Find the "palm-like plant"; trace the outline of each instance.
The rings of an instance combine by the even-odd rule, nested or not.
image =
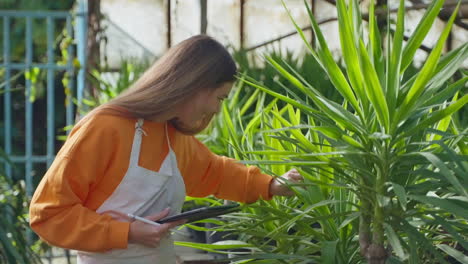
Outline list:
[[[450,84],[446,84],[468,56],[468,43],[442,56],[443,46],[449,34],[458,9],[457,7],[420,71],[408,80],[403,82],[403,77],[415,54],[432,25],[445,1],[437,0],[433,2],[405,46],[403,40],[405,7],[402,0],[400,4],[394,33],[386,32],[386,39],[382,37],[376,25],[373,0],[370,5],[369,12],[368,37],[364,36],[357,0],[350,0],[347,5],[344,0],[337,0],[337,7],[341,45],[346,71],[340,70],[333,58],[315,19],[308,8],[311,22],[316,38],[316,47],[311,46],[298,26],[294,24],[312,55],[317,59],[336,88],[345,99],[341,105],[326,97],[293,70],[277,60],[266,57],[269,62],[302,93],[289,93],[294,99],[274,92],[250,78],[246,78],[245,82],[290,104],[286,109],[269,111],[275,121],[283,126],[277,143],[269,145],[268,155],[292,154],[291,158],[282,164],[299,166],[309,181],[325,186],[337,185],[333,199],[343,198],[336,203],[347,206],[340,227],[346,227],[355,216],[359,217],[358,238],[361,255],[370,263],[384,263],[389,258],[397,262],[405,260],[412,263],[435,257],[437,262],[446,263],[445,253],[466,264],[467,237],[468,201],[467,146],[467,127],[459,126],[452,119],[452,115],[467,104],[468,98],[462,90],[468,80],[466,76]],[[326,250],[338,250],[337,245],[344,242],[338,231],[335,237],[339,240],[327,240],[320,236],[323,255]],[[329,224],[331,232],[337,223],[334,216],[320,222],[321,229]],[[296,126],[304,123],[297,110],[308,115],[306,126]],[[348,263],[349,259],[332,259],[330,263]],[[284,147],[289,145],[296,145],[293,153]],[[382,48],[383,40],[387,41],[386,49]],[[270,164],[277,164],[282,162],[274,159]],[[322,206],[324,218],[328,212]],[[264,161],[255,164],[269,163]]]
[[[24,186],[19,183],[15,184],[1,172],[0,174],[0,212],[2,216],[0,219],[0,263],[41,263],[38,255],[29,246],[26,235],[29,225],[25,216],[27,212],[25,197],[26,198]],[[2,158],[8,159],[2,155]]]
[[[222,226],[213,231],[226,231],[240,235],[239,239],[248,243],[236,241],[222,241],[214,245],[205,245],[193,243],[179,242],[177,244],[221,253],[220,249],[230,249],[229,253],[234,254],[241,247],[248,247],[249,251],[238,259],[266,259],[264,263],[311,263],[312,259],[333,263],[336,254],[342,262],[357,263],[358,246],[352,241],[356,234],[350,223],[358,215],[350,212],[355,195],[347,194],[341,190],[335,190],[328,184],[321,184],[320,188],[316,186],[308,186],[306,190],[300,191],[298,198],[290,199],[276,198],[270,201],[247,206],[242,213],[226,216],[230,219],[227,223],[211,220],[204,221]],[[297,138],[292,138],[283,133],[291,130],[283,126],[305,127],[300,122],[314,123],[313,119],[301,114],[300,110],[294,111],[291,105],[282,103],[283,107],[278,108],[278,99],[266,100],[266,94],[259,91],[242,91],[247,88],[241,79],[230,98],[223,105],[222,110],[208,130],[200,138],[214,151],[239,159],[253,161],[265,171],[273,175],[281,175],[298,163],[293,161],[284,161],[280,158],[288,155],[292,157],[300,153],[309,153],[308,148],[312,148],[316,152],[330,152],[331,148],[325,145],[316,147],[299,131],[293,131]],[[286,85],[265,80],[272,85],[277,85],[276,90]],[[208,230],[197,226],[188,226],[197,230]],[[285,118],[275,118],[285,113],[289,115]],[[265,78],[282,80],[272,75]],[[297,64],[293,64],[294,70],[300,70]],[[305,168],[309,173],[313,173],[311,168]],[[317,240],[326,242],[321,244]],[[258,151],[258,148],[266,149]],[[303,160],[298,164],[304,164]],[[314,136],[318,139],[316,132]]]

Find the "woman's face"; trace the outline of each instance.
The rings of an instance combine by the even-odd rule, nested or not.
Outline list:
[[[220,111],[221,105],[223,100],[226,99],[233,85],[232,81],[222,84],[221,86],[213,90],[208,89],[201,91],[183,105],[180,110],[176,119],[172,121],[173,125],[182,132],[186,132],[188,134],[196,134],[205,128],[209,123],[214,115]]]

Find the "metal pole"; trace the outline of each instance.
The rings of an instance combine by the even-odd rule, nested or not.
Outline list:
[[[33,149],[33,108],[31,99],[32,91],[32,82],[31,78],[26,78],[26,87],[25,110],[26,114],[25,127],[25,142],[26,140],[25,149],[25,154],[26,159],[25,166],[25,172],[26,192],[28,198],[32,197],[33,186],[32,185],[32,177],[33,165],[32,161]],[[30,72],[31,76],[33,72],[32,63],[33,58],[32,21],[32,17],[26,17],[26,62],[26,70]]]
[[[245,0],[240,0],[240,48],[243,49],[244,49],[245,43],[245,31],[244,33],[245,28],[244,15],[245,17],[244,10]]]
[[[73,96],[72,98],[73,92],[73,87],[75,87],[75,71],[73,68],[73,60],[74,56],[73,51],[73,45],[69,45],[67,49],[68,54],[68,58],[66,68],[68,76],[68,82],[69,80],[68,87],[69,91],[66,95],[65,103],[66,111],[66,122],[67,126],[73,125],[74,121],[73,114]],[[73,37],[73,27],[71,17],[67,17],[66,22],[67,32],[69,32],[69,37]],[[84,73],[81,77],[77,77],[77,82],[79,78],[83,78],[82,82],[83,88],[86,83],[84,79],[86,75]],[[83,44],[80,44],[80,49],[84,49]],[[67,130],[67,136],[70,132],[70,130]],[[76,40],[76,35],[74,39]],[[83,89],[82,91],[84,91],[84,87]]]
[[[167,16],[166,14],[167,22],[167,48],[168,50],[171,46],[172,41],[171,36],[171,29],[172,31],[171,24],[171,0],[167,0]]]
[[[207,32],[207,23],[208,25],[207,16],[207,0],[200,0],[200,20],[201,18],[200,25],[200,33],[202,34],[206,34]]]
[[[4,54],[5,80],[4,105],[4,118],[5,122],[4,131],[5,139],[4,137],[5,151],[6,155],[10,156],[12,152],[12,146],[11,142],[12,134],[11,136],[12,120],[11,106],[12,107],[11,85],[10,50],[10,16],[3,16],[3,48]],[[12,165],[5,161],[5,172],[7,176],[11,179],[12,175]]]
[[[78,109],[80,109],[85,89],[86,68],[86,64],[87,36],[87,22],[88,18],[87,14],[88,6],[88,0],[78,0],[78,10],[77,10],[75,27],[77,46],[77,57],[80,63],[80,68],[77,75],[77,105]]]
[[[54,110],[55,102],[54,93],[54,79],[55,71],[52,67],[47,70],[47,168],[52,164],[53,158],[55,150],[54,146],[55,140],[55,127]],[[54,37],[55,25],[54,21],[52,17],[46,17],[47,29],[47,64],[51,67],[54,63],[54,51],[53,53],[54,45]]]

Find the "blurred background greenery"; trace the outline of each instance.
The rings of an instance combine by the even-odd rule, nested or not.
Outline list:
[[[304,39],[304,46],[310,45],[315,53],[297,54],[270,44],[264,53],[232,48],[232,53],[239,67],[239,78],[229,98],[208,129],[197,136],[216,153],[232,157],[260,168],[267,173],[278,176],[293,168],[298,168],[307,180],[303,186],[294,186],[298,196],[291,198],[275,198],[270,201],[261,201],[223,219],[213,219],[186,226],[218,237],[212,240],[204,238],[197,242],[181,242],[177,244],[204,250],[224,256],[235,263],[373,263],[362,244],[363,230],[367,230],[385,251],[383,259],[387,263],[468,263],[468,226],[466,213],[468,180],[467,141],[468,128],[466,70],[461,65],[468,53],[466,43],[448,54],[418,67],[412,64],[415,54],[407,53],[408,46],[397,48],[398,42],[391,42],[398,34],[398,19],[376,21],[375,39],[381,39],[376,48],[361,32],[360,13],[352,8],[346,11],[357,19],[348,21],[341,6],[342,32],[347,21],[351,28],[342,37],[355,38],[342,44],[343,48],[362,37],[369,51],[358,49],[356,62],[363,63],[370,55],[371,63],[366,70],[352,71],[353,57],[348,53],[336,58],[336,69],[328,58],[324,43]],[[28,232],[27,212],[28,202],[23,179],[24,169],[19,165],[10,179],[0,172],[0,212],[4,217],[0,219],[0,261],[8,263],[40,263],[40,257],[50,248]],[[156,58],[125,58],[117,69],[112,69],[104,62],[90,60],[87,73],[88,88],[79,115],[84,115],[94,107],[109,100],[131,85]],[[377,80],[386,90],[392,77],[401,91],[399,97],[384,96],[381,102],[395,100],[394,108],[386,111],[401,110],[416,80],[423,74],[428,75],[421,89],[432,93],[422,92],[411,107],[400,113],[402,119],[395,123],[396,130],[390,133],[378,116],[380,108],[366,96],[361,96],[351,79],[358,78],[365,82],[375,77],[370,70],[376,69]],[[71,10],[75,1],[5,1],[0,4],[0,9],[21,10]],[[61,131],[54,148],[59,149],[69,129],[63,120],[66,91],[63,85],[65,75],[64,71],[55,76],[56,90],[56,131]],[[22,61],[25,52],[22,37],[25,33],[25,23],[19,22],[13,25],[11,60]],[[47,112],[44,87],[45,72],[39,72],[34,106],[35,112]],[[13,154],[23,153],[24,145],[24,125],[20,119],[13,126]],[[17,72],[11,82],[15,84],[12,101],[24,102],[25,72]],[[45,31],[35,30],[34,47],[35,61],[46,61],[41,55],[46,48]],[[55,37],[55,56],[62,59],[68,38],[62,30],[57,30]],[[350,83],[358,103],[353,105],[352,100],[338,88],[347,86],[334,79],[341,74]],[[186,207],[219,204],[224,203],[216,198],[196,199],[188,197]],[[45,130],[37,129],[35,152],[44,152]],[[396,76],[391,74],[394,53],[397,62],[410,61]],[[428,15],[415,35],[431,28],[437,15],[436,11],[432,18]],[[36,164],[34,184],[38,183],[46,169],[46,165]],[[376,178],[384,165],[389,171],[386,182],[378,182]],[[90,13],[104,19],[97,6],[90,6]],[[92,35],[97,42],[106,42],[99,30]],[[24,105],[16,103],[15,114],[24,115]],[[34,127],[43,127],[45,117],[34,119]],[[433,1],[428,12],[444,2]],[[36,21],[33,28],[42,29],[42,22]],[[387,38],[391,49],[385,50],[383,43]],[[434,69],[429,74],[423,70],[431,65]],[[417,48],[422,46],[418,39],[412,45]],[[2,139],[5,124],[0,121]],[[2,153],[3,159],[8,163],[8,156]],[[64,25],[59,23],[56,28],[63,29]],[[449,108],[450,102],[458,109]],[[379,0],[376,8],[383,7]],[[321,33],[315,29],[315,37]]]

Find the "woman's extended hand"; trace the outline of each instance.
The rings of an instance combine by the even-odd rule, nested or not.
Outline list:
[[[158,226],[151,225],[137,220],[131,223],[128,238],[129,243],[135,243],[144,245],[150,247],[158,247],[162,239],[169,235],[171,229],[178,225],[184,224],[185,220],[181,220],[169,223],[162,224]],[[149,220],[154,221],[161,219],[167,216],[170,211],[168,207],[166,209],[157,214],[145,217],[145,218]]]
[[[277,195],[282,196],[290,196],[294,195],[294,191],[292,190],[286,185],[284,183],[285,180],[294,183],[299,183],[303,181],[303,178],[296,169],[292,169],[280,177],[273,180],[270,184],[270,194],[273,196]]]

